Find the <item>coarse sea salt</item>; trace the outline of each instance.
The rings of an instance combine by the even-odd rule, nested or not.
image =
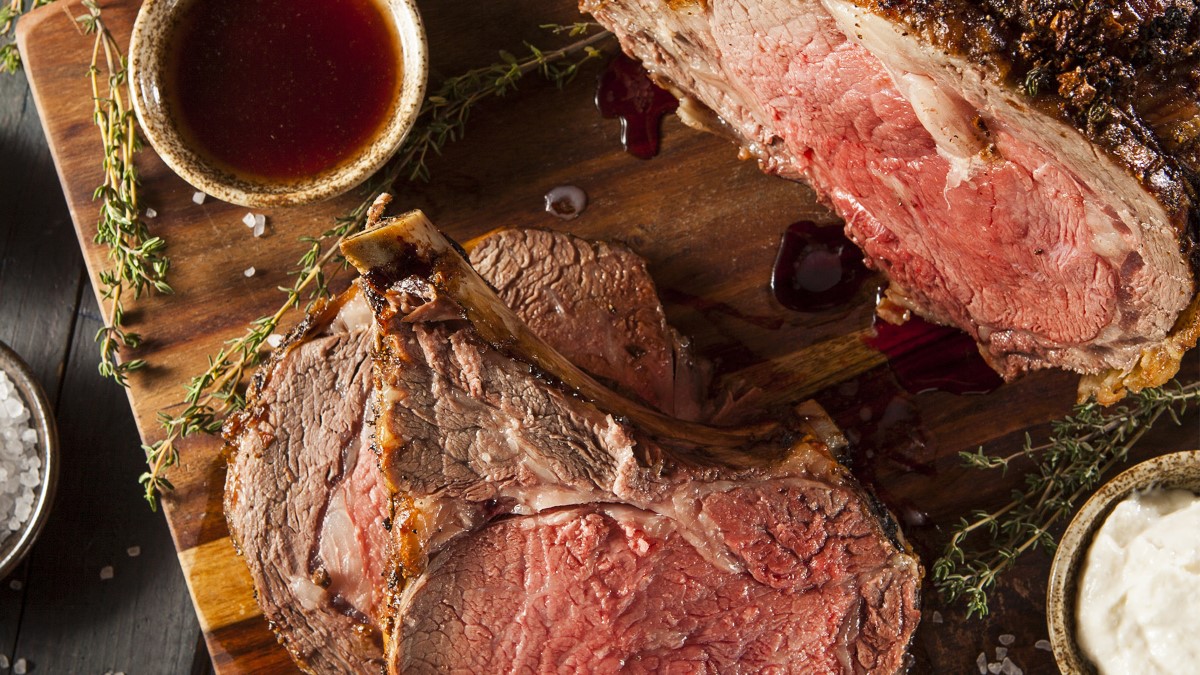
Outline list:
[[[12,533],[21,529],[31,518],[37,495],[37,487],[41,485],[41,460],[38,454],[38,432],[30,425],[31,414],[9,376],[4,371],[0,371],[0,542],[5,541]]]

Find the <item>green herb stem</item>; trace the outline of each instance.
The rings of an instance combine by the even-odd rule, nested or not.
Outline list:
[[[1129,396],[1123,403],[1107,410],[1093,401],[1077,406],[1069,416],[1052,424],[1049,441],[1035,446],[1027,434],[1021,451],[1005,456],[986,455],[983,449],[960,454],[966,466],[974,469],[1007,471],[1013,462],[1029,462],[1033,466],[1025,473],[1023,489],[1014,490],[1013,499],[995,511],[977,511],[954,527],[942,556],[932,564],[933,583],[947,603],[964,599],[969,615],[986,616],[989,610],[988,597],[1001,575],[1012,568],[1021,556],[1041,545],[1052,552],[1057,545],[1051,530],[1072,514],[1078,501],[1091,492],[1109,472],[1127,460],[1129,452],[1164,415],[1178,425],[1186,411],[1200,405],[1200,382],[1184,385],[1176,381],[1158,389],[1147,389]]]
[[[164,474],[178,462],[177,440],[197,432],[216,433],[225,416],[245,406],[241,390],[246,373],[261,361],[263,344],[291,309],[329,295],[329,281],[346,266],[339,251],[341,241],[365,227],[371,205],[399,179],[429,180],[428,160],[450,142],[461,139],[473,108],[487,98],[502,96],[515,89],[522,78],[534,71],[561,88],[573,79],[584,64],[602,56],[596,45],[610,37],[608,32],[591,33],[596,24],[580,23],[569,26],[546,26],[550,31],[584,37],[562,48],[546,51],[526,43],[528,54],[522,58],[500,51],[500,61],[446,80],[425,100],[416,125],[395,157],[367,183],[363,198],[352,211],[336,219],[333,227],[319,235],[301,238],[306,248],[291,274],[296,278],[292,286],[279,288],[286,297],[276,313],[255,319],[242,336],[228,342],[225,347],[209,359],[208,369],[187,383],[181,413],[160,412],[160,422],[165,432],[164,439],[144,448],[149,468],[140,478],[147,500],[154,509],[162,492],[174,488]]]
[[[88,74],[93,100],[93,121],[99,132],[103,149],[103,181],[92,196],[101,202],[94,242],[107,247],[107,258],[113,267],[99,272],[100,294],[107,304],[104,313],[104,325],[94,337],[101,347],[100,373],[125,387],[128,374],[146,366],[141,359],[120,360],[120,348],[137,348],[142,337],[125,327],[125,301],[131,296],[136,299],[150,289],[163,294],[172,292],[166,280],[169,267],[163,239],[152,236],[141,216],[138,192],[138,178],[133,159],[140,147],[136,118],[129,105],[126,61],[102,19],[100,9],[92,0],[81,3],[88,12],[76,19],[84,32],[95,36]]]

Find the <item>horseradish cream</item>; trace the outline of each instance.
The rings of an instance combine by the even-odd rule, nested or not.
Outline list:
[[[1103,675],[1172,674],[1196,672],[1200,669],[1200,497],[1185,490],[1156,490],[1132,495],[1118,504],[1096,533],[1086,559],[1077,601],[1077,632],[1079,645]]]

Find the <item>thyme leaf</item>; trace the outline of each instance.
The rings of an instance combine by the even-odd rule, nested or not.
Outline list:
[[[223,419],[245,405],[241,387],[250,370],[261,362],[263,345],[287,314],[305,301],[309,308],[318,298],[329,297],[329,281],[347,266],[338,249],[343,239],[363,229],[372,203],[402,178],[412,181],[429,179],[428,159],[440,153],[446,144],[463,138],[472,109],[482,101],[512,92],[524,77],[534,72],[561,88],[574,79],[583,65],[603,55],[596,46],[611,35],[588,22],[565,26],[545,26],[554,33],[566,33],[581,39],[561,48],[547,51],[526,42],[526,53],[521,57],[502,51],[497,62],[444,80],[425,100],[416,125],[396,155],[365,186],[362,200],[349,212],[337,218],[331,228],[317,236],[303,236],[304,251],[291,273],[295,280],[291,286],[279,288],[285,299],[275,313],[253,320],[243,335],[230,341],[208,360],[208,368],[185,384],[185,395],[178,413],[160,412],[159,420],[165,432],[163,440],[143,447],[149,467],[140,478],[148,503],[154,509],[162,493],[173,488],[165,473],[179,461],[178,441],[197,432],[218,433]]]
[[[81,2],[87,12],[76,19],[84,33],[95,37],[88,73],[93,101],[93,121],[99,132],[103,147],[103,181],[93,193],[93,199],[102,201],[94,242],[108,247],[107,257],[112,267],[99,273],[100,294],[107,303],[103,326],[95,335],[101,354],[98,372],[126,387],[128,374],[144,367],[146,363],[141,359],[119,360],[119,349],[139,347],[141,336],[127,329],[125,323],[125,301],[131,296],[136,299],[149,290],[165,294],[173,292],[166,280],[170,262],[164,254],[166,244],[162,238],[152,236],[141,216],[138,192],[139,181],[133,158],[141,146],[135,114],[130,107],[126,60],[103,21],[99,7],[91,0]]]
[[[1006,472],[1014,462],[1032,462],[1021,489],[1014,490],[1011,501],[994,511],[975,510],[952,529],[950,541],[932,567],[933,583],[946,602],[965,601],[969,616],[986,616],[989,610],[988,597],[998,580],[1023,554],[1040,546],[1051,552],[1057,547],[1052,528],[1068,519],[1077,504],[1115,467],[1127,460],[1129,452],[1148,431],[1164,417],[1178,425],[1186,411],[1200,405],[1200,382],[1184,385],[1174,381],[1161,388],[1142,390],[1115,407],[1107,409],[1092,401],[1076,406],[1070,415],[1053,423],[1048,440],[1036,446],[1027,433],[1021,451],[1005,456],[989,455],[982,450],[960,453],[965,466],[975,469]]]
[[[19,17],[28,11],[47,4],[53,0],[32,0],[28,3],[24,0],[3,0],[3,4],[0,4],[0,73],[15,74],[23,68],[20,55],[16,45],[13,41],[13,31]]]

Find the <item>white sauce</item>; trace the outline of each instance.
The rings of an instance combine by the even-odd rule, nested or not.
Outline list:
[[[1077,603],[1078,640],[1081,647],[1103,675],[1171,674],[1200,672],[1200,497],[1184,490],[1158,490],[1134,495],[1119,503],[1097,532],[1087,555]]]

